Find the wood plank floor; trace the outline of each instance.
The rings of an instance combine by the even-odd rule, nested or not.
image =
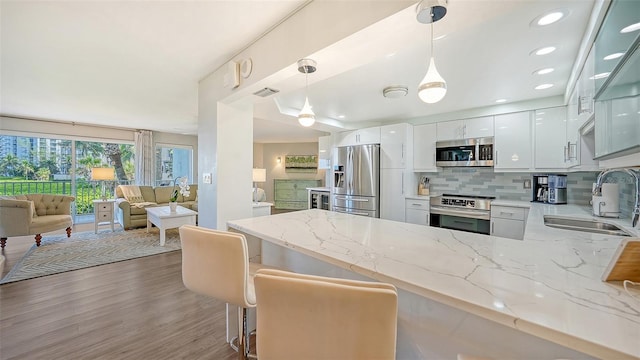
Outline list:
[[[233,359],[238,356],[225,342],[225,303],[195,294],[185,289],[181,279],[181,252],[168,253],[33,279],[0,285],[0,359]],[[3,276],[31,245],[31,239],[17,240],[8,240],[5,254],[8,262],[2,272]]]

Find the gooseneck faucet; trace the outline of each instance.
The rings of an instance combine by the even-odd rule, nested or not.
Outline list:
[[[600,196],[604,179],[608,174],[616,172],[621,172],[626,173],[630,175],[634,178],[635,182],[636,193],[635,202],[634,208],[632,214],[632,228],[636,226],[640,217],[640,169],[628,168],[614,168],[603,170],[598,176],[596,180],[596,184],[593,191],[593,195]]]

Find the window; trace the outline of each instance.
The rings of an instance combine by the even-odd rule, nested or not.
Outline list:
[[[155,165],[156,166],[155,173],[156,178],[155,185],[164,186],[173,185],[173,181],[179,177],[187,176],[189,183],[193,183],[192,172],[192,156],[193,150],[191,147],[165,144],[157,144],[155,154],[156,154]]]
[[[114,167],[116,171],[116,182],[106,184],[108,193],[113,193],[115,183],[126,184],[133,180],[135,171],[134,164],[134,146],[130,144],[82,141],[59,139],[0,135],[0,195],[11,195],[33,193],[60,194],[75,196],[74,216],[79,223],[76,215],[86,215],[93,214],[93,200],[101,197],[101,183],[91,180],[91,167]]]

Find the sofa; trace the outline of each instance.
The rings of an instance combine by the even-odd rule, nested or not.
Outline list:
[[[156,187],[148,186],[138,186],[140,193],[145,200],[141,202],[130,202],[125,196],[121,185],[117,185],[115,193],[116,199],[116,219],[123,229],[128,230],[141,227],[146,227],[147,223],[147,214],[145,209],[148,207],[163,206],[168,206],[174,187],[172,186],[160,186]],[[186,197],[179,193],[177,201],[178,205],[198,212],[197,195],[197,185],[194,184],[190,186],[190,195]]]
[[[73,220],[71,214],[71,203],[76,199],[72,196],[51,194],[25,194],[27,195],[0,196],[0,248],[4,248],[8,237],[31,235],[35,235],[36,246],[40,246],[42,236],[40,234],[61,229],[66,229],[67,237],[71,237],[71,228],[73,224]]]

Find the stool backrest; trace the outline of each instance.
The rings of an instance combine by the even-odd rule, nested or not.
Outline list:
[[[225,301],[232,304],[243,307],[255,307],[255,293],[248,290],[248,250],[245,237],[241,234],[204,228],[191,225],[184,225],[179,228],[182,250],[182,274],[184,286],[195,292]]]
[[[397,291],[393,285],[381,283],[356,281],[290,273],[277,270],[259,270],[254,279],[258,307],[257,316],[257,355],[260,360],[279,359],[395,359],[397,329]]]

